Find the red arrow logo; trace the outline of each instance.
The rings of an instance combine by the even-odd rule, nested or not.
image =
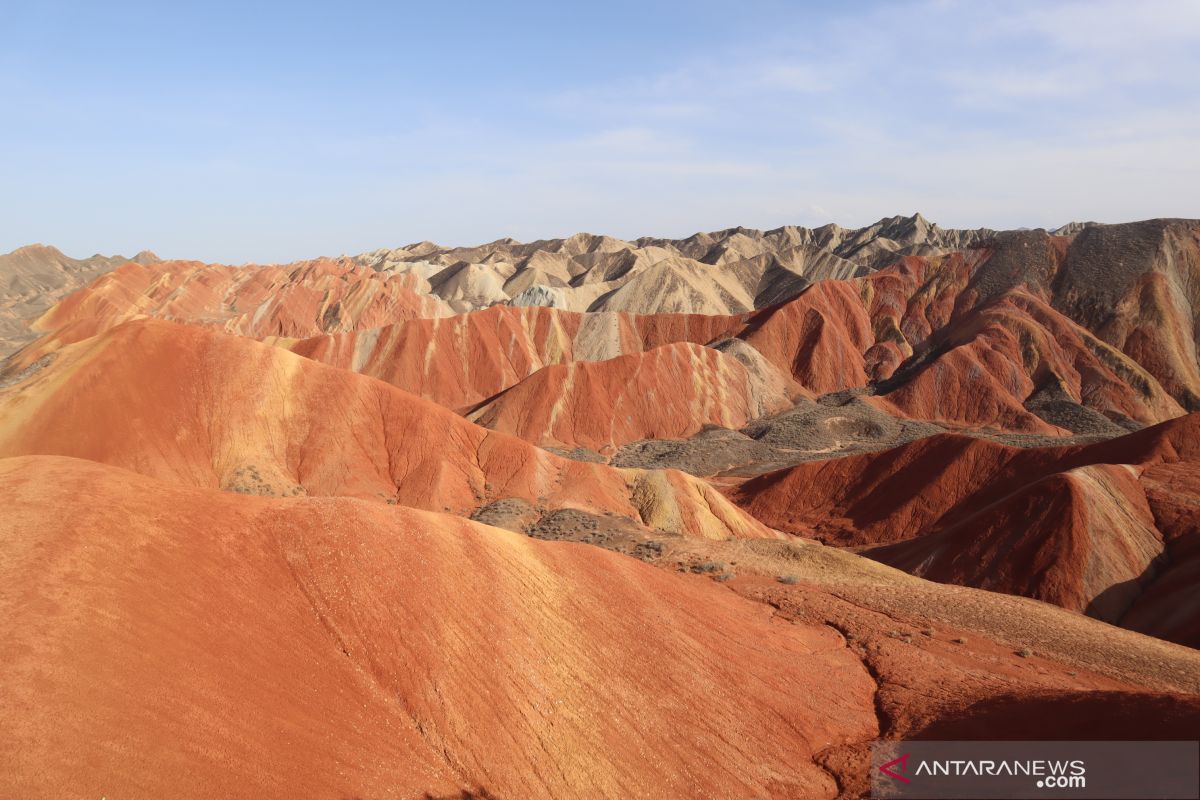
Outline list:
[[[907,765],[910,755],[905,754],[880,766],[879,769],[883,774],[907,784],[911,780],[902,774],[900,774],[889,769],[898,765],[900,772],[907,772]]]

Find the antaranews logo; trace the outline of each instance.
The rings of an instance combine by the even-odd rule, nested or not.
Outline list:
[[[910,754],[905,754],[880,766],[879,771],[889,777],[904,783],[909,783],[910,779],[904,775],[908,768],[908,762],[910,758]]]
[[[913,771],[914,776],[1021,776],[1030,778],[1030,783],[1039,788],[1086,788],[1086,764],[1081,758],[1068,761],[1059,760],[949,759],[926,760],[922,758]],[[879,767],[881,773],[904,783],[910,783],[911,779],[906,775],[909,769],[910,754],[905,754]]]
[[[910,741],[906,742],[877,742],[872,753],[872,796],[879,798],[1056,798],[1163,798],[1200,798],[1200,742],[954,742]]]

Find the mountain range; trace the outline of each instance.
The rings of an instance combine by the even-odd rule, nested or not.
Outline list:
[[[1200,219],[1161,219],[1123,224],[1072,223],[1055,230],[946,230],[914,214],[859,228],[730,229],[675,239],[593,236],[449,248],[429,243],[287,264],[233,266],[139,256],[74,259],[39,244],[0,257],[0,606],[10,630],[0,646],[3,794],[14,796],[625,797],[859,797],[868,793],[870,744],[877,739],[1188,739],[1200,723]]]

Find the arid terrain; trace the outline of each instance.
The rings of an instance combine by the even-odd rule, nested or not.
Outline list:
[[[676,239],[623,240],[597,235],[452,248],[429,243],[287,264],[233,266],[139,256],[74,259],[40,244],[0,256],[0,719],[0,797],[623,798],[854,798],[868,793],[870,744],[878,739],[1195,739],[1200,717],[1200,220],[1160,219],[1120,224],[1072,223],[1056,230],[947,230],[915,214],[860,228],[731,229]]]

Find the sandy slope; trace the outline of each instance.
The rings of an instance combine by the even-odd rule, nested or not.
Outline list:
[[[141,318],[61,350],[44,368],[0,391],[0,456],[56,453],[119,466],[182,485],[282,496],[331,495],[365,498],[463,514],[499,498],[517,497],[545,508],[575,507],[624,515],[670,531],[708,537],[774,535],[703,482],[685,474],[616,469],[560,458],[508,435],[483,429],[443,408],[371,378],[328,367],[274,347],[197,327]]]
[[[405,797],[485,790],[498,797],[833,796],[835,782],[810,760],[818,750],[874,736],[873,682],[861,663],[827,627],[775,622],[768,609],[712,587],[586,546],[544,543],[453,517],[344,499],[272,500],[172,487],[113,468],[59,456],[0,460],[0,489],[7,501],[0,541],[0,606],[7,622],[0,661],[6,703],[0,792],[8,796]]]

